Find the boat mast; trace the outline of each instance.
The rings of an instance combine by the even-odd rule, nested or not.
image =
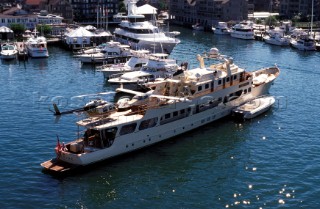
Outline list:
[[[311,29],[310,27],[311,37],[312,35],[313,30],[312,32],[313,29],[313,10],[314,4],[314,0],[312,0],[312,7],[311,14],[312,12],[311,17]]]

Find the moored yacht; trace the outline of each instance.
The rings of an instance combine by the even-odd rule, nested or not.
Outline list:
[[[1,50],[0,55],[1,59],[5,60],[9,60],[16,59],[17,57],[18,52],[17,47],[14,43],[3,43],[1,46]]]
[[[274,45],[283,46],[289,46],[290,44],[290,37],[288,36],[284,36],[284,32],[281,30],[270,30],[267,35],[263,36],[263,39],[266,43]]]
[[[132,49],[144,49],[148,50],[153,53],[168,53],[170,54],[173,49],[180,41],[179,39],[172,37],[166,36],[166,34],[160,30],[157,26],[153,25],[151,21],[146,21],[145,16],[137,13],[137,8],[135,0],[129,0],[128,3],[128,12],[127,19],[121,21],[118,28],[115,29],[114,34],[116,40],[126,44],[130,45]]]
[[[315,51],[316,49],[316,44],[314,40],[312,39],[307,35],[301,35],[296,38],[292,38],[290,42],[291,46],[300,50],[307,51]]]
[[[212,28],[213,33],[219,35],[229,35],[231,31],[226,22],[218,22],[217,26],[213,27]]]
[[[125,63],[113,64],[108,64],[101,66],[97,67],[97,72],[102,72],[104,76],[105,79],[108,79],[111,75],[121,73],[125,73],[140,70],[142,66],[146,64],[148,62],[149,58],[149,51],[145,50],[139,50],[135,51],[132,51],[130,59],[126,62]]]
[[[44,58],[49,57],[49,55],[47,47],[47,41],[45,37],[43,36],[38,36],[34,37],[30,37],[26,42],[25,45],[27,49],[28,55],[33,58]]]
[[[280,72],[277,67],[270,67],[251,72],[248,72],[234,64],[232,59],[227,57],[210,53],[210,55],[198,56],[200,63],[200,67],[185,71],[181,76],[175,79],[164,79],[146,84],[154,91],[144,95],[143,102],[140,100],[138,104],[132,103],[130,108],[124,111],[116,111],[105,117],[92,117],[81,120],[77,122],[78,126],[83,128],[83,132],[79,133],[76,139],[65,144],[61,145],[58,138],[56,149],[56,157],[41,164],[44,170],[57,174],[62,174],[77,167],[85,166],[146,147],[210,123],[226,116],[230,115],[233,109],[255,98],[267,93],[273,82],[278,76]],[[265,77],[265,79],[258,79],[262,82],[252,83],[258,77]],[[204,60],[210,61],[209,65],[204,62]]]
[[[249,21],[244,21],[237,24],[232,27],[230,32],[231,36],[232,37],[242,39],[253,40],[254,38],[254,34],[253,23]]]
[[[107,42],[105,46],[101,49],[100,48],[100,52],[94,53],[83,54],[75,55],[80,61],[82,63],[101,63],[105,62],[110,63],[116,63],[123,62],[127,61],[127,60],[131,54],[130,46],[121,44],[120,42],[110,41],[111,42]]]
[[[174,59],[167,59],[168,54],[162,54],[158,53],[148,57],[148,62],[139,69],[141,70],[131,72],[116,74],[111,75],[108,81],[109,84],[115,86],[133,90],[140,90],[145,89],[144,84],[150,82],[154,81],[158,78],[171,78],[180,75],[184,70],[178,65]]]

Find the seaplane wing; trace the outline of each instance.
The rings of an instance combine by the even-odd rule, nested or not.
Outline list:
[[[184,97],[176,97],[170,96],[156,95],[150,95],[150,97],[152,97],[162,99],[174,100],[181,101],[188,101],[190,100]]]
[[[127,89],[122,88],[118,88],[117,87],[116,92],[122,92],[131,94],[141,96],[143,96],[147,94],[145,93],[140,92]]]

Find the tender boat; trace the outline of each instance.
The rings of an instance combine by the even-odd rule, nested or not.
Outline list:
[[[176,78],[160,79],[145,85],[152,90],[147,94],[141,95],[144,102],[134,103],[127,110],[121,111],[116,111],[105,117],[94,117],[86,118],[77,122],[80,131],[77,138],[65,144],[60,144],[59,137],[57,140],[56,153],[56,157],[40,164],[44,170],[53,174],[63,174],[76,168],[86,166],[146,147],[157,143],[178,135],[187,132],[224,117],[230,115],[233,109],[260,96],[267,94],[273,82],[278,76],[280,72],[279,68],[275,66],[266,68],[251,72],[248,72],[234,64],[233,59],[216,53],[217,49],[212,49],[209,53],[197,56],[201,66],[189,70],[185,70],[182,75]],[[265,77],[265,79],[259,79],[262,83],[253,83],[254,79],[260,76]]]
[[[124,44],[130,45],[132,49],[143,49],[148,50],[153,53],[168,53],[170,54],[173,49],[176,45],[180,43],[179,39],[173,37],[169,37],[150,21],[145,21],[145,16],[137,13],[137,8],[135,0],[128,0],[128,12],[127,19],[121,21],[118,28],[114,29],[114,35],[116,40]]]
[[[253,23],[249,21],[245,21],[247,22],[241,22],[237,24],[232,27],[230,32],[231,36],[232,37],[242,39],[251,40],[255,39],[254,36],[254,34]]]
[[[235,118],[247,119],[251,119],[265,112],[270,109],[275,102],[275,98],[272,96],[264,96],[252,100],[238,107],[233,110],[233,116],[237,117]]]
[[[214,34],[221,35],[228,35],[232,32],[231,31],[226,22],[218,22],[218,25],[216,27],[212,27],[212,30]]]
[[[184,70],[178,65],[174,59],[169,59],[165,58],[169,55],[165,54],[158,53],[154,54],[148,58],[148,62],[142,66],[140,70],[126,73],[115,74],[111,75],[108,81],[109,84],[118,87],[122,87],[127,89],[136,90],[141,90],[145,89],[144,83],[155,81],[158,78],[169,78],[180,75]]]
[[[110,76],[114,74],[125,73],[140,70],[142,66],[146,64],[148,62],[149,58],[149,51],[145,50],[140,50],[136,51],[132,51],[130,59],[125,63],[113,64],[109,64],[97,67],[97,72],[102,72],[104,76],[105,79],[109,79]]]
[[[49,57],[49,55],[47,47],[47,41],[45,37],[41,36],[37,36],[35,37],[31,37],[26,41],[25,45],[27,49],[28,53],[29,56],[33,58],[45,58]]]
[[[5,43],[1,45],[1,50],[0,55],[1,59],[5,60],[9,60],[16,59],[17,57],[18,52],[17,47],[14,43]]]

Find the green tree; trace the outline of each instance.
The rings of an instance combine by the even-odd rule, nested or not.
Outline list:
[[[277,20],[276,16],[270,16],[266,18],[265,21],[266,25],[271,25],[276,26],[278,24],[278,20]]]
[[[9,26],[16,36],[22,35],[23,34],[25,30],[25,26],[21,24],[13,23]]]
[[[37,25],[37,27],[36,27],[38,32],[41,34],[43,34],[45,36],[51,33],[52,29],[52,27],[48,25],[43,24],[41,25]]]
[[[126,5],[125,5],[123,0],[121,1],[119,1],[119,12],[126,13],[127,13]]]

